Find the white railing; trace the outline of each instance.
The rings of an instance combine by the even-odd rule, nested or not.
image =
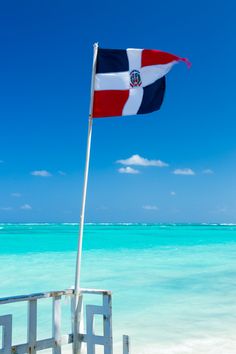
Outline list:
[[[9,304],[20,302],[28,302],[27,337],[27,342],[22,344],[13,345],[12,340],[12,335],[14,323],[13,322],[12,314],[8,314],[0,316],[0,331],[2,329],[2,346],[0,343],[0,354],[23,354],[25,353],[34,354],[38,351],[46,349],[52,349],[52,354],[61,354],[62,345],[73,344],[73,353],[77,354],[82,351],[86,350],[87,354],[96,354],[95,345],[103,346],[104,354],[113,354],[112,325],[112,305],[111,292],[106,290],[81,289],[80,296],[80,304],[82,312],[84,310],[86,321],[86,330],[84,331],[81,326],[83,319],[79,325],[75,327],[73,314],[74,292],[72,289],[63,291],[57,291],[32,294],[24,296],[17,296],[0,298],[0,305]],[[47,338],[38,340],[37,337],[38,324],[37,317],[37,310],[38,300],[52,298],[52,336]],[[62,334],[62,329],[61,302],[63,297],[70,297],[71,301],[71,310],[72,333]],[[93,295],[102,296],[102,305],[92,305],[90,304],[84,305],[83,298],[86,294]],[[94,319],[95,315],[101,315],[103,319],[102,335],[96,335],[94,332]],[[129,336],[123,336],[123,354],[129,354]],[[73,335],[73,328],[79,328],[77,335]]]

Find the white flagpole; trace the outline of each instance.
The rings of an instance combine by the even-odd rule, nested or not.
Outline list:
[[[78,333],[79,327],[81,309],[81,305],[79,300],[80,286],[81,265],[82,251],[83,237],[84,223],[84,219],[86,199],[88,178],[89,167],[90,155],[91,142],[92,132],[92,125],[93,121],[92,116],[93,105],[94,95],[94,86],[96,70],[97,55],[98,49],[98,43],[95,43],[93,47],[94,47],[93,60],[92,74],[91,83],[91,94],[89,112],[88,135],[87,142],[86,159],[84,175],[84,183],[82,197],[82,203],[80,219],[80,225],[78,243],[77,258],[76,263],[75,286],[74,293],[75,291],[74,304],[74,349],[74,354],[78,354],[80,346],[76,337]]]
[[[91,95],[89,113],[88,135],[87,142],[86,161],[85,166],[84,179],[84,183],[82,197],[82,203],[80,221],[80,226],[78,244],[78,249],[76,265],[75,288],[75,294],[77,294],[80,288],[80,278],[81,268],[82,246],[83,238],[84,220],[85,208],[87,188],[88,176],[89,167],[90,153],[91,142],[92,132],[92,121],[93,123],[92,116],[93,103],[94,93],[94,85],[96,69],[97,54],[98,48],[98,43],[94,43],[94,47],[93,64],[91,84]]]

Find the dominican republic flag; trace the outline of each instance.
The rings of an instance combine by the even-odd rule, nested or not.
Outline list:
[[[92,117],[96,118],[133,115],[149,113],[160,109],[164,97],[165,89],[165,75],[169,72],[173,65],[180,61],[185,62],[189,67],[191,64],[186,58],[182,58],[175,55],[157,50],[137,49],[129,49],[125,50],[113,49],[104,49],[98,48],[96,70],[94,88],[94,96]]]

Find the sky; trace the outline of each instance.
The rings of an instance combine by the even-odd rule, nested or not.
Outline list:
[[[93,47],[95,41],[103,48],[145,48],[158,49],[189,58],[193,65],[189,71],[183,63],[176,65],[168,75],[165,99],[161,110],[147,115],[94,120],[85,222],[183,222],[236,223],[236,158],[235,57],[236,51],[235,42],[236,30],[235,19],[236,3],[232,0],[225,1],[209,0],[188,1],[184,0],[148,1],[84,1],[64,0],[50,1],[40,0],[19,2],[9,0],[0,3],[0,124],[0,222],[79,222],[86,147]]]

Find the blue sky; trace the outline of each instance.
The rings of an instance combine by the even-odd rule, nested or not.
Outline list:
[[[103,48],[150,48],[163,50],[191,59],[192,67],[189,71],[184,64],[179,64],[167,75],[167,90],[162,110],[149,115],[97,120],[94,122],[86,215],[87,222],[236,222],[236,162],[235,53],[235,17],[236,6],[234,1],[145,1],[86,1],[4,1],[0,6],[0,41],[1,45],[0,68],[0,222],[79,221],[86,144],[92,56],[92,45],[96,40]],[[127,162],[136,162],[136,165],[127,165],[139,173],[119,173],[128,166],[116,162],[120,160],[126,160],[134,155],[139,155]],[[164,167],[150,166],[150,160],[160,160],[169,165]]]

